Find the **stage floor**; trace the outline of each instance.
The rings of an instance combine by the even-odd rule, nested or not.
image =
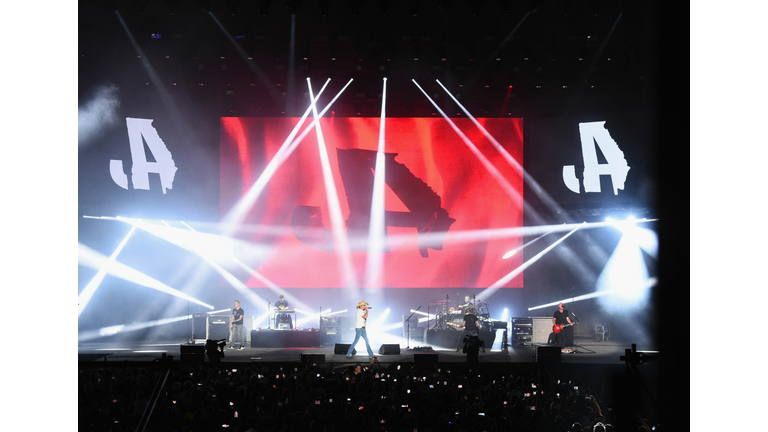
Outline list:
[[[170,356],[173,361],[181,360],[181,345],[189,345],[189,340],[163,343],[83,343],[78,345],[78,361],[83,362],[152,362]],[[334,364],[367,363],[368,359],[364,343],[357,345],[357,354],[353,359],[349,359],[343,354],[334,354],[334,345],[318,347],[262,348],[247,347],[242,350],[225,348],[223,362],[248,363],[300,363],[302,354],[325,354],[324,362]],[[632,344],[618,341],[604,341],[596,342],[590,339],[575,339],[575,345],[561,352],[560,362],[564,364],[625,364],[621,358]],[[449,349],[401,346],[400,354],[378,354],[379,345],[371,345],[380,363],[414,363],[414,355],[421,353],[437,353],[439,363],[459,363],[467,361],[467,355],[460,351]],[[506,349],[486,349],[478,354],[480,363],[537,363],[537,345],[515,347],[511,345]],[[637,351],[654,351],[653,347],[637,345]],[[202,341],[195,345],[203,346]]]

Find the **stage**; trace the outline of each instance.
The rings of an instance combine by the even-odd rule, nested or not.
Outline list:
[[[479,363],[521,363],[558,362],[565,364],[603,364],[608,365],[625,364],[621,358],[632,344],[615,341],[606,341],[596,342],[590,339],[583,339],[576,338],[575,345],[563,350],[543,344],[514,347],[510,344],[507,349],[486,349],[479,353]],[[200,353],[204,352],[204,342],[191,344],[187,341],[169,341],[165,343],[119,343],[115,342],[95,343],[83,343],[78,345],[78,362],[104,362],[108,363],[129,362],[152,362],[164,359],[173,361],[208,362]],[[222,362],[233,363],[300,363],[309,357],[325,363],[340,364],[369,363],[364,343],[362,341],[356,346],[357,354],[353,359],[348,359],[344,353],[335,354],[335,345],[283,347],[246,347],[242,350],[225,347]],[[379,363],[416,363],[422,361],[435,361],[439,363],[461,363],[467,361],[467,355],[460,350],[422,346],[400,346],[400,354],[378,354],[381,344],[371,343],[372,347]],[[651,347],[639,345],[637,351],[654,351]],[[559,360],[551,357],[554,351],[561,351]],[[546,351],[546,360],[540,353]],[[182,358],[182,348],[186,351]]]

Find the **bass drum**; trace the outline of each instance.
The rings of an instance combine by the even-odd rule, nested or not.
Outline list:
[[[455,328],[459,328],[463,325],[464,320],[463,316],[455,315],[450,318],[450,322],[453,323]]]

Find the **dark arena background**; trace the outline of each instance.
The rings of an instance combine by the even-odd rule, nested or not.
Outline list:
[[[686,413],[665,403],[687,378],[687,337],[664,328],[679,313],[669,299],[688,299],[687,283],[668,264],[678,240],[665,236],[665,218],[680,210],[665,200],[664,168],[674,163],[662,157],[664,117],[678,109],[663,97],[668,21],[688,19],[680,10],[662,10],[655,2],[452,0],[415,1],[279,0],[108,1],[78,1],[78,216],[78,423],[81,430],[513,430],[590,431],[599,423],[620,430],[667,430]],[[356,308],[360,300],[370,304],[366,332],[376,358],[370,362],[362,339],[351,359],[345,352],[355,338]],[[479,319],[479,352],[465,344],[464,317],[470,304]],[[229,322],[237,299],[244,314],[242,340],[231,344]],[[561,302],[574,326],[553,329],[553,315]],[[289,303],[281,314],[274,309],[280,295]]]

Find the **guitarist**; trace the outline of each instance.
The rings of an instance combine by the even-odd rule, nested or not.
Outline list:
[[[570,314],[567,309],[565,309],[563,304],[561,301],[558,306],[558,310],[555,311],[553,317],[553,332],[555,327],[560,328],[554,335],[554,343],[561,348],[572,345],[572,329],[569,327],[573,325],[570,319]]]
[[[464,315],[464,319],[462,325],[463,331],[459,334],[459,338],[457,341],[457,351],[461,348],[459,348],[461,341],[466,337],[472,337],[477,338],[479,330],[479,321],[478,317],[474,314],[475,310],[473,305],[468,306],[467,314]]]

